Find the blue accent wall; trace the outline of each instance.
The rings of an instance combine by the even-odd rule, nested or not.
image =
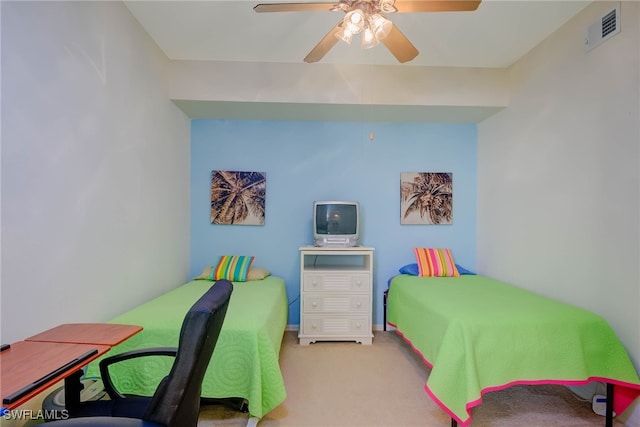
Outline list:
[[[192,120],[191,139],[191,251],[190,274],[196,276],[219,255],[255,255],[254,265],[265,268],[285,279],[290,303],[288,324],[299,325],[299,247],[312,244],[312,204],[315,199],[355,200],[361,203],[361,245],[374,247],[374,324],[382,324],[382,295],[388,280],[404,264],[414,262],[412,247],[447,247],[452,249],[456,262],[471,270],[476,268],[476,197],[477,129],[475,124],[450,124],[270,121]],[[264,226],[218,225],[210,223],[210,180],[212,169],[266,172],[266,210]],[[400,225],[400,176],[402,172],[453,172],[453,225]]]

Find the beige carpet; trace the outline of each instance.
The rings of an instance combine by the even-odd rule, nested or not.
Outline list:
[[[365,346],[354,343],[326,342],[303,346],[298,346],[295,332],[286,332],[281,352],[281,365],[288,396],[285,402],[265,416],[257,425],[263,427],[287,426],[304,427],[377,427],[450,426],[452,420],[431,400],[423,388],[430,371],[418,356],[393,332],[376,332],[373,345]],[[604,426],[604,418],[593,413],[589,402],[581,401],[565,388],[560,386],[518,386],[485,395],[483,404],[473,409],[473,427],[573,427]],[[199,427],[228,426],[246,426],[249,416],[216,406],[204,406],[201,411]],[[617,427],[623,424],[614,422]]]

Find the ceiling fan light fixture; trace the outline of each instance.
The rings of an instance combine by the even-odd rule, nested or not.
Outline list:
[[[362,32],[361,39],[361,47],[364,49],[368,49],[377,46],[379,43],[379,41],[372,30],[368,27]]]
[[[333,0],[338,2],[315,1],[305,2],[298,1],[293,3],[270,3],[258,4],[253,8],[255,12],[294,12],[317,11],[341,11],[345,13],[343,19],[337,22],[331,29],[314,47],[304,59],[308,64],[321,60],[336,43],[338,39],[350,44],[354,35],[361,34],[363,48],[371,47],[383,40],[386,47],[401,64],[412,60],[420,53],[405,35],[399,30],[397,26],[387,19],[386,15],[390,13],[435,12],[452,12],[473,11],[477,9],[482,0]],[[398,1],[398,6],[394,5]]]
[[[369,17],[369,25],[378,41],[382,40],[389,35],[392,29],[393,24],[390,20],[379,14],[374,14]]]

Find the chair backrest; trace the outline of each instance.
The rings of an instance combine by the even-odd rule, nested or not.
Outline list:
[[[202,382],[223,324],[233,287],[232,283],[226,280],[220,280],[215,283],[188,311],[181,327],[177,356],[169,374],[162,380],[152,398],[143,419],[165,425],[169,427],[196,427],[199,413]]]

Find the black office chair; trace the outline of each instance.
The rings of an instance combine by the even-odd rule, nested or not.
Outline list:
[[[177,348],[158,348],[135,350],[105,358],[100,363],[100,369],[105,388],[111,400],[101,400],[81,403],[71,414],[72,418],[46,423],[48,427],[69,427],[78,426],[105,427],[109,426],[166,427],[196,427],[199,413],[202,382],[220,332],[233,288],[232,283],[226,280],[219,280],[189,310],[183,322]],[[116,390],[108,373],[108,366],[124,360],[151,355],[166,355],[176,357],[170,372],[160,383],[152,397],[123,395]]]

